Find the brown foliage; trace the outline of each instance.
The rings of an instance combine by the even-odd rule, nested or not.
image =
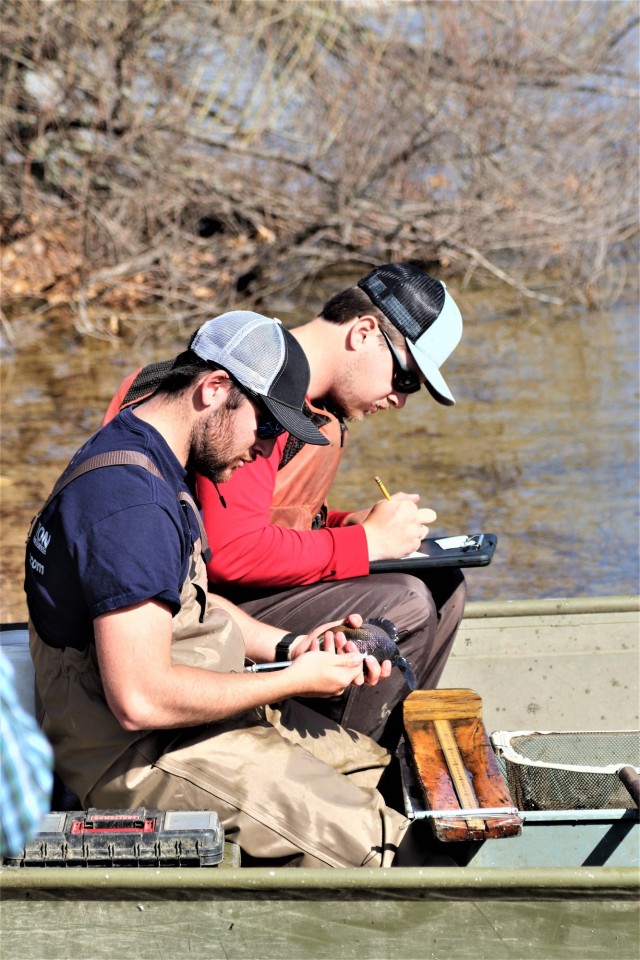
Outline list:
[[[4,184],[2,214],[3,304],[28,295],[73,304],[82,331],[111,335],[114,312],[150,302],[166,315],[195,321],[220,309],[268,298],[325,266],[348,259],[362,265],[401,257],[476,276],[497,276],[529,296],[558,301],[605,301],[617,295],[624,280],[624,257],[637,241],[637,11],[633,2],[565,0],[382,3],[282,0],[189,0],[4,0],[1,67]]]

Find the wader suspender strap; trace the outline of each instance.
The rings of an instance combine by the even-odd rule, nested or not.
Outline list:
[[[198,525],[202,546],[201,552],[206,565],[212,559],[212,552],[209,545],[207,536],[200,512],[194,500],[188,492],[184,491],[180,491],[177,496],[181,502],[189,505],[192,509]]]
[[[33,519],[30,526],[27,541],[31,539],[34,528],[40,517],[52,501],[67,485],[80,476],[99,468],[117,465],[133,465],[140,466],[159,479],[165,482],[163,475],[149,457],[138,452],[122,450],[103,453],[87,459],[65,477],[58,480],[48,498]],[[186,491],[180,491],[177,496],[180,501],[187,504],[192,508],[198,525],[202,546],[202,554],[206,564],[211,558],[211,552],[203,522],[197,506],[192,497]]]

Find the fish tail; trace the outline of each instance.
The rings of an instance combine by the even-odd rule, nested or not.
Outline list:
[[[400,670],[408,687],[412,691],[416,689],[417,683],[415,675],[411,666],[405,657],[398,657],[394,662],[395,664]]]

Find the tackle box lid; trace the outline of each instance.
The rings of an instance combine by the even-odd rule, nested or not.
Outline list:
[[[44,816],[37,834],[17,855],[4,857],[4,865],[19,867],[89,867],[93,866],[124,867],[150,866],[185,867],[212,867],[222,862],[224,849],[224,833],[215,810],[160,810],[141,807],[133,809],[90,809],[86,811],[50,812]]]

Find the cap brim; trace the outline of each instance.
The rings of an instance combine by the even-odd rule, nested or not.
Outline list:
[[[260,395],[261,400],[279,422],[292,436],[306,443],[318,445],[329,445],[330,441],[302,412],[272,398],[264,395]]]
[[[445,287],[445,299],[442,309],[435,322],[428,327],[414,342],[407,336],[406,343],[425,378],[427,388],[436,401],[447,406],[455,404],[455,400],[440,371],[441,366],[456,348],[462,336],[463,324],[459,308]]]
[[[420,348],[420,338],[415,345],[407,338],[406,343],[413,357],[425,378],[427,388],[436,401],[444,405],[455,405],[455,400],[444,379],[438,367]]]

